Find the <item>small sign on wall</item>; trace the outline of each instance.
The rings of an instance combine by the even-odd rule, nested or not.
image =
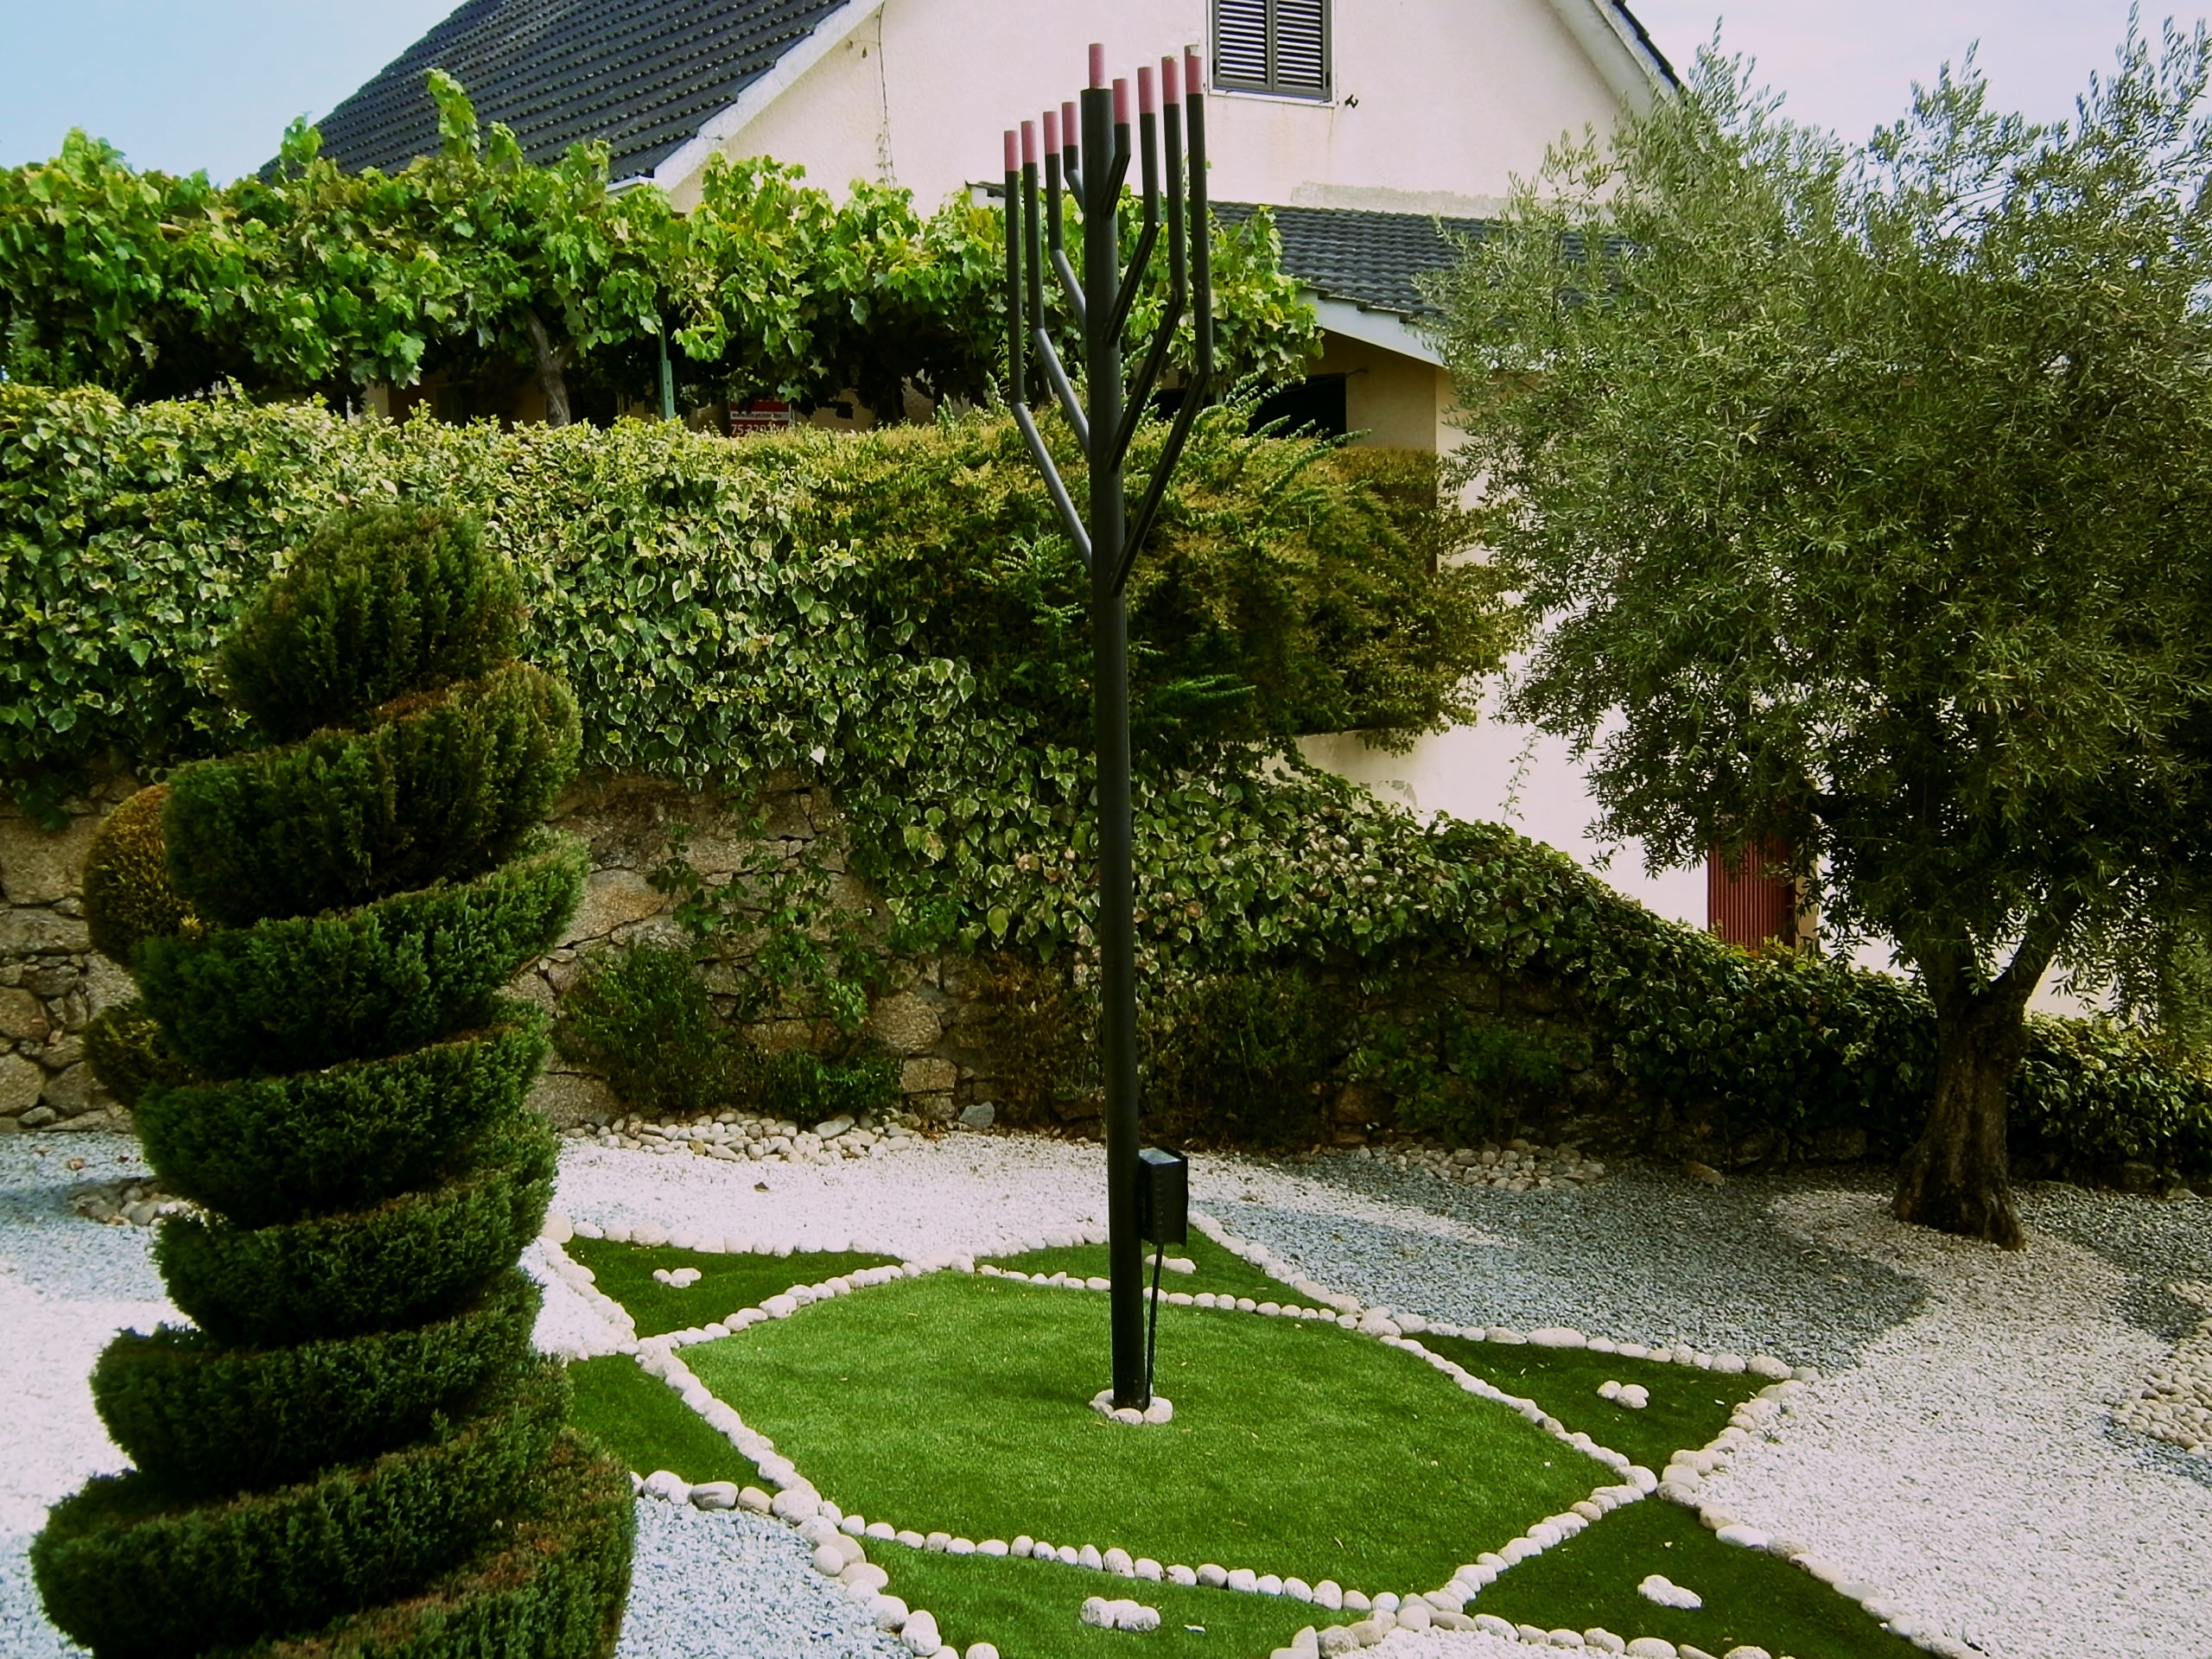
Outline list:
[[[793,424],[795,416],[791,404],[786,401],[767,398],[755,398],[730,407],[728,419],[730,436],[737,436],[757,433],[783,431]]]

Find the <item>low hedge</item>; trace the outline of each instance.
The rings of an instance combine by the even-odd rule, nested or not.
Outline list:
[[[368,730],[321,733],[288,747],[256,750],[182,767],[171,779],[163,824],[171,882],[200,914],[222,927],[346,907],[444,879],[466,880],[506,857],[543,816],[574,768],[580,734],[574,700],[564,683],[525,664],[510,664],[474,679],[454,682],[409,704],[380,710]]]
[[[111,1434],[140,1470],[173,1488],[206,1492],[260,1491],[308,1479],[338,1463],[368,1459],[429,1435],[438,1415],[454,1414],[493,1378],[520,1370],[527,1357],[541,1295],[533,1281],[517,1270],[500,1276],[477,1305],[432,1324],[276,1349],[226,1348],[201,1332],[164,1327],[149,1336],[126,1331],[104,1351],[91,1376],[95,1404]]]
[[[168,1659],[273,1633],[306,1634],[340,1615],[415,1592],[514,1503],[515,1491],[550,1452],[568,1408],[567,1381],[550,1362],[524,1375],[508,1396],[442,1435],[298,1485],[198,1505],[181,1504],[176,1491],[141,1471],[98,1478],[54,1507],[29,1554],[46,1611],[59,1628],[105,1659]]]
[[[506,1000],[494,1024],[399,1054],[311,1071],[210,1084],[151,1084],[138,1097],[134,1122],[149,1161],[172,1189],[246,1228],[266,1226],[313,1213],[360,1209],[472,1165],[471,1145],[489,1126],[512,1118],[523,1103],[545,1052],[545,1015],[534,1005]]]
[[[201,1217],[172,1217],[161,1228],[155,1255],[174,1302],[201,1328],[225,1343],[270,1344],[347,1336],[438,1317],[472,1297],[516,1258],[539,1230],[550,1200],[559,1137],[543,1120],[533,1117],[508,1132],[517,1143],[514,1157],[442,1185],[399,1195],[374,1208],[252,1230]]]
[[[143,999],[180,1058],[207,1077],[226,1077],[308,1070],[353,1058],[381,1057],[437,1039],[483,1018],[486,1000],[556,941],[579,901],[588,868],[586,850],[574,841],[548,836],[515,859],[473,881],[410,892],[340,914],[266,920],[251,928],[219,930],[196,939],[148,939],[138,950],[138,976]]]
[[[612,1659],[626,1596],[636,1512],[629,1471],[572,1428],[563,1431],[543,1466],[531,1470],[522,1492],[524,1505],[493,1544],[409,1597],[340,1618],[313,1635],[204,1649],[201,1659]]]

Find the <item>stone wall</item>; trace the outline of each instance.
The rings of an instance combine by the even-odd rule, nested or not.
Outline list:
[[[137,788],[136,780],[119,775],[105,779],[94,797],[67,803],[67,823],[51,831],[14,806],[0,808],[0,1135],[29,1129],[118,1128],[112,1103],[84,1060],[83,1030],[95,1014],[136,994],[127,974],[92,950],[79,900],[79,870],[92,833],[106,811]]]
[[[711,887],[750,868],[812,867],[836,910],[882,936],[888,922],[878,896],[847,870],[842,820],[824,787],[779,778],[758,802],[741,802],[632,776],[583,780],[556,807],[554,822],[589,845],[593,871],[579,912],[557,947],[522,975],[513,988],[552,1009],[595,950],[641,940],[678,940],[671,897],[652,881],[681,837],[690,865]],[[100,819],[137,785],[120,774],[103,780],[91,797],[67,803],[65,824],[49,830],[16,810],[0,810],[0,1135],[124,1126],[84,1061],[81,1033],[93,1014],[134,994],[127,975],[90,950],[77,893],[84,853]],[[1792,1147],[1756,1131],[1732,1137],[1723,1116],[1655,1110],[1631,1097],[1573,996],[1560,986],[1442,965],[1420,975],[1402,1013],[1412,1020],[1440,1000],[1558,1035],[1590,1051],[1551,1098],[1529,1102],[1500,1133],[1576,1147],[1604,1159],[1640,1152],[1727,1167],[1796,1157],[1856,1155],[1852,1147]],[[868,1010],[867,1032],[899,1058],[906,1108],[924,1121],[986,1127],[1015,1096],[992,1051],[1010,1029],[982,995],[982,976],[969,958],[947,956],[894,959]],[[625,1109],[601,1078],[555,1057],[536,1091],[538,1106],[563,1128],[608,1122]],[[1374,1090],[1362,1084],[1326,1084],[1320,1138],[1339,1147],[1358,1147],[1391,1134],[1388,1111]],[[820,1030],[801,1010],[781,1008],[753,1021],[747,1034],[770,1051],[808,1040]],[[750,963],[740,945],[706,963],[706,983],[721,1012],[730,1014]],[[1096,1099],[1058,1100],[1044,1121],[1076,1133],[1096,1132]]]

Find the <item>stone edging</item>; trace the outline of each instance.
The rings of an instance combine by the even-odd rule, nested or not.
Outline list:
[[[1049,1288],[1104,1289],[1104,1281],[1025,1274],[977,1262],[972,1252],[946,1252],[791,1287],[719,1321],[640,1340],[631,1316],[560,1248],[572,1236],[611,1236],[601,1229],[554,1214],[540,1239],[550,1269],[609,1323],[617,1351],[629,1353],[757,1466],[775,1493],[721,1481],[692,1487],[669,1471],[635,1479],[640,1493],[707,1510],[741,1509],[785,1520],[815,1544],[814,1564],[921,1659],[962,1659],[957,1650],[940,1642],[934,1617],[884,1592],[889,1573],[867,1559],[863,1539],[944,1554],[1044,1558],[1128,1579],[1274,1595],[1366,1615],[1356,1623],[1303,1630],[1274,1659],[1306,1659],[1375,1644],[1394,1629],[1464,1628],[1551,1648],[1554,1633],[1463,1609],[1503,1572],[1574,1535],[1613,1509],[1655,1495],[1694,1510],[1722,1541],[1781,1555],[1863,1605],[1895,1633],[1946,1659],[1975,1659],[1971,1650],[1940,1634],[1919,1632],[1871,1586],[1857,1582],[1793,1541],[1768,1535],[1698,1500],[1701,1482],[1774,1421],[1815,1372],[1766,1356],[1744,1357],[1618,1343],[1560,1326],[1524,1333],[1504,1327],[1465,1327],[1361,1302],[1321,1286],[1262,1245],[1239,1238],[1211,1216],[1193,1215],[1192,1224],[1215,1243],[1319,1306],[1306,1306],[1162,1290],[1160,1300],[1176,1305],[1330,1322],[1415,1355],[1474,1395],[1508,1406],[1535,1427],[1623,1476],[1492,1552],[1484,1552],[1433,1592],[1373,1594],[1209,1563],[1195,1567],[1133,1557],[1118,1547],[1049,1545],[1024,1535],[1009,1541],[916,1533],[841,1510],[676,1357],[679,1348],[725,1337],[860,1288],[947,1270],[1001,1276]],[[1707,1446],[1681,1453],[1659,1476],[1546,1414],[1536,1402],[1509,1394],[1418,1342],[1421,1332],[1502,1344],[1571,1348],[1770,1379]],[[1578,1637],[1584,1646],[1644,1659],[1713,1659],[1655,1637],[1624,1638],[1597,1627]],[[626,1240],[728,1253],[790,1254],[792,1249],[647,1229],[621,1230]],[[1086,1234],[1061,1233],[994,1250],[1006,1255],[1103,1241]],[[1091,1597],[1085,1617],[1124,1629],[1122,1603]],[[992,1643],[971,1644],[965,1659],[998,1659]],[[1766,1659],[1762,1649],[1737,1648],[1722,1659]]]

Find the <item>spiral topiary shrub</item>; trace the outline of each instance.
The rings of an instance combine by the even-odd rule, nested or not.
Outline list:
[[[163,1222],[156,1252],[172,1298],[195,1327],[119,1335],[94,1371],[95,1404],[135,1465],[56,1504],[30,1555],[52,1620],[102,1659],[254,1654],[428,1659],[592,1659],[612,1651],[627,1588],[632,1516],[627,1472],[565,1425],[567,1382],[529,1344],[539,1295],[515,1263],[544,1218],[556,1141],[524,1103],[547,1046],[543,1016],[499,990],[556,938],[582,895],[582,850],[533,828],[575,765],[577,719],[565,683],[510,658],[519,626],[514,579],[465,521],[417,507],[343,518],[316,535],[245,615],[222,654],[238,701],[282,747],[197,764],[117,813],[103,839],[105,948],[134,967],[143,996],[103,1030],[108,1069],[130,1075],[149,1160],[170,1188],[204,1208]]]

